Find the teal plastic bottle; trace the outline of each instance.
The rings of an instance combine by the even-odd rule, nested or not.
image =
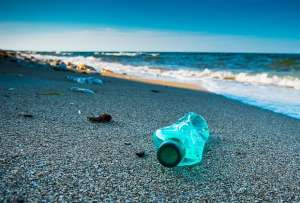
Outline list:
[[[169,126],[161,128],[155,131],[152,137],[153,142],[155,147],[157,151],[157,159],[163,166],[168,167],[182,166],[193,165],[201,162],[202,158],[203,151],[205,144],[209,137],[209,129],[206,120],[201,116],[193,112],[188,112],[185,116],[181,118],[175,123]]]

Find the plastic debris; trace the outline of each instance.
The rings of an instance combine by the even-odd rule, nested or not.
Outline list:
[[[109,122],[112,120],[112,116],[108,114],[104,113],[105,114],[102,114],[97,117],[87,117],[87,119],[91,122],[96,122],[100,123],[98,122],[102,123]]]
[[[81,113],[81,111],[79,109],[78,112],[79,116]]]
[[[157,150],[157,159],[162,165],[166,167],[170,167],[192,165],[196,164],[201,162],[203,153],[204,146],[209,137],[209,129],[207,123],[204,118],[197,114],[192,112],[190,112],[180,119],[175,123],[169,126],[159,129],[154,133],[152,137],[154,145]]]
[[[70,76],[66,76],[66,77],[68,80],[76,82],[82,84],[97,84],[102,85],[103,83],[103,81],[101,79],[93,77],[80,77]]]
[[[70,90],[73,91],[85,93],[91,94],[95,94],[96,93],[92,90],[86,88],[72,87],[71,86]]]
[[[13,91],[17,88],[8,88],[8,91]]]

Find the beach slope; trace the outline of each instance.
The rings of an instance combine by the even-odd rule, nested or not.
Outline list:
[[[273,201],[300,202],[300,124],[298,120],[231,100],[211,93],[142,83],[103,76],[104,85],[82,85],[65,80],[67,75],[81,75],[77,73],[57,71],[33,65],[19,64],[14,61],[0,59],[0,202],[5,201],[77,201],[83,202],[127,200],[131,202],[199,201],[208,202],[238,202]],[[151,141],[151,135],[156,129],[171,124],[186,113],[191,111],[201,114],[207,120],[211,131],[211,138],[206,148],[202,163],[196,166],[170,169],[162,167],[157,161]],[[104,124],[90,123],[86,118],[105,112],[111,114],[114,121]],[[89,88],[95,91],[95,95],[69,91],[74,86]],[[135,154],[144,150],[147,156],[140,158]]]

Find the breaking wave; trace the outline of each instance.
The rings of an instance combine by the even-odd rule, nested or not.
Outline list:
[[[123,56],[132,57],[143,55],[150,56],[154,57],[159,56],[159,53],[154,53],[138,52],[101,52],[97,52],[97,55],[108,56],[112,56],[119,57]]]
[[[101,52],[101,55],[112,56],[133,56],[131,57],[136,56],[141,54],[143,53],[137,52]]]
[[[81,63],[89,65],[94,67],[100,72],[104,68],[113,71],[117,73],[124,73],[135,76],[151,77],[159,77],[169,79],[185,80],[207,78],[211,78],[221,80],[226,80],[259,85],[270,85],[291,88],[295,89],[300,90],[300,80],[299,78],[287,75],[277,75],[270,73],[232,72],[233,71],[212,70],[207,68],[203,70],[177,69],[156,68],[154,67],[142,66],[124,65],[119,63],[107,62],[101,60],[92,56],[86,57],[79,56],[75,57],[61,57],[45,55],[39,55],[35,54],[33,56],[39,59],[60,59],[66,62],[71,62],[77,64]]]

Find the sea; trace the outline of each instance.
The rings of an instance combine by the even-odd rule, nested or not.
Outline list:
[[[147,79],[155,79],[194,84],[211,92],[252,105],[279,113],[298,119],[300,119],[300,54],[270,54],[248,53],[205,53],[173,52],[35,52],[30,54],[37,58],[44,59],[60,59],[66,62],[71,62],[77,64],[82,63],[93,67],[100,72],[103,68],[114,72]]]

